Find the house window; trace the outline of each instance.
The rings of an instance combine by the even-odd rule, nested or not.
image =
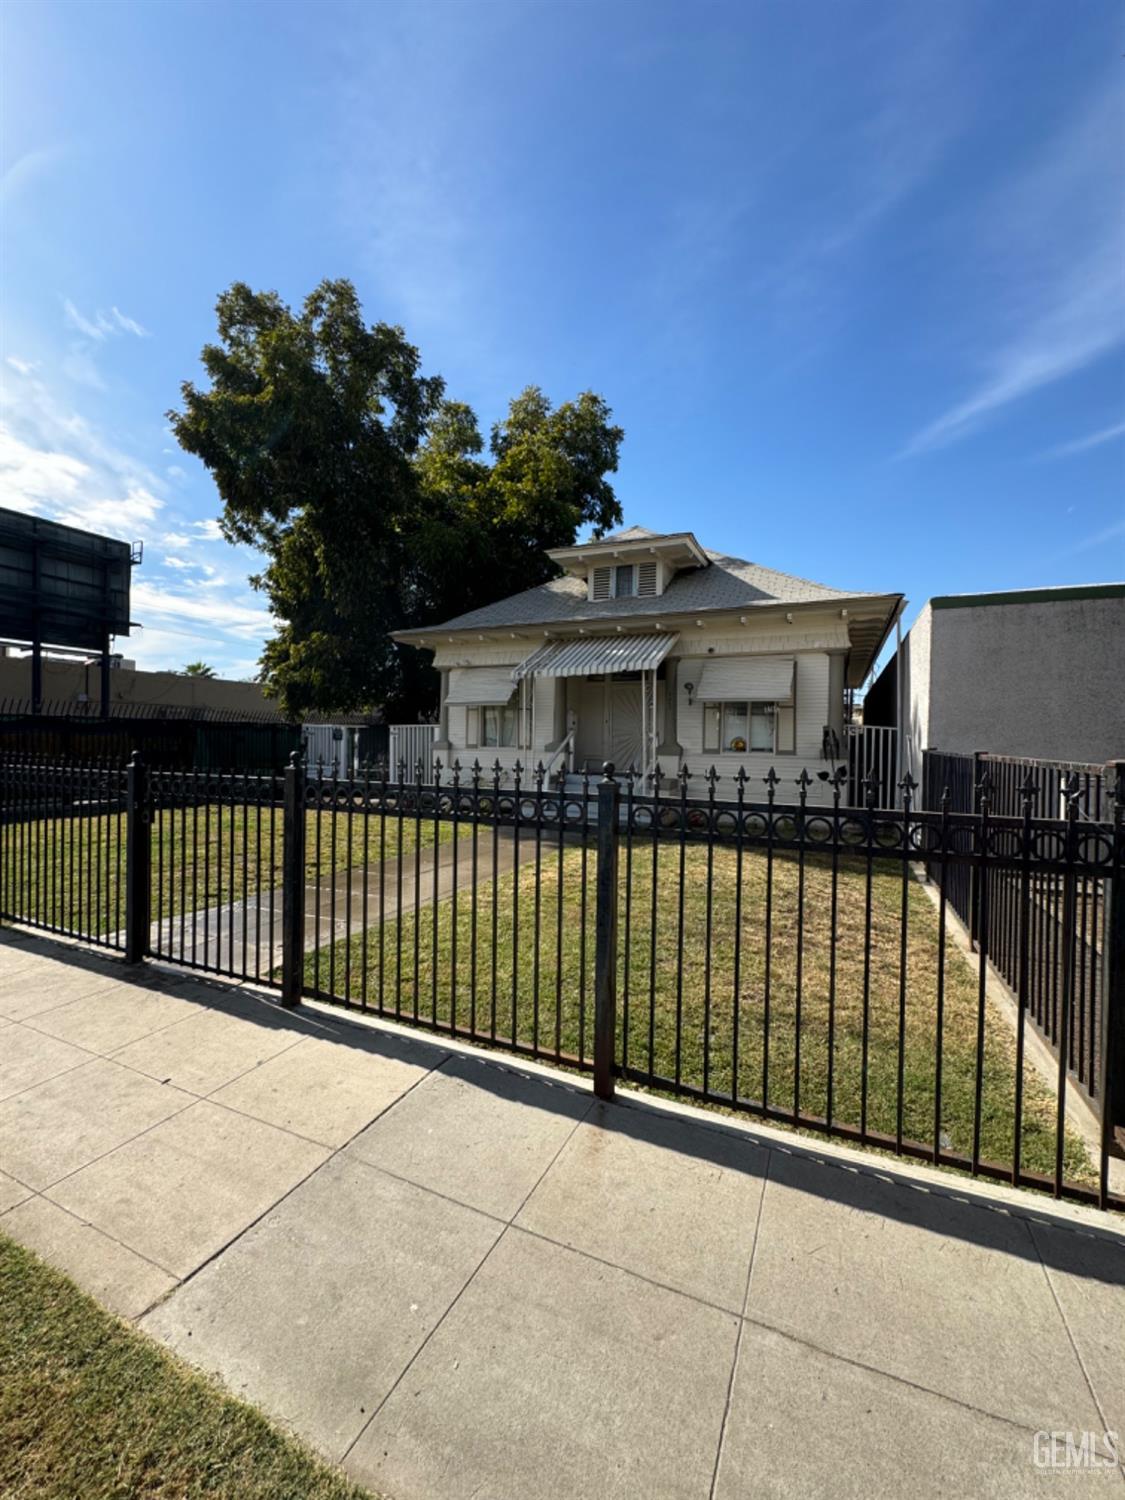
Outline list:
[[[517,742],[517,708],[511,704],[506,706],[488,706],[480,708],[481,732],[481,745],[488,747],[513,747]]]
[[[785,712],[774,702],[727,701],[704,704],[704,751],[728,754],[763,753],[790,753],[794,750],[792,712]]]
[[[635,565],[617,565],[614,570],[614,596],[619,598],[624,597],[630,597],[636,595]]]

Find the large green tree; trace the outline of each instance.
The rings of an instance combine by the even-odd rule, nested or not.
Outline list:
[[[179,443],[208,465],[223,501],[221,524],[226,537],[261,549],[267,564],[253,583],[264,591],[279,625],[262,658],[264,684],[290,715],[381,707],[391,719],[411,720],[436,704],[436,679],[424,653],[394,644],[390,631],[440,620],[541,582],[552,574],[543,549],[570,544],[585,525],[599,534],[622,518],[608,475],[615,471],[622,434],[602,397],[587,392],[555,409],[536,386],[512,400],[506,418],[492,428],[487,454],[476,417],[468,406],[446,399],[441,377],[422,375],[420,355],[397,326],[365,325],[355,289],[348,281],[324,281],[295,313],[276,296],[236,283],[218,301],[218,339],[201,353],[210,385],[183,384],[183,409],[168,414]]]

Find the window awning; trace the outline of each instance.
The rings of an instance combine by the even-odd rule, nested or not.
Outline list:
[[[655,670],[672,649],[679,637],[673,633],[574,638],[549,643],[533,653],[512,670],[512,677],[518,681],[527,676],[568,677]]]
[[[791,657],[734,657],[703,662],[695,697],[701,702],[736,701],[750,700],[791,704],[794,696],[795,659]]]
[[[507,704],[515,692],[511,666],[482,667],[451,670],[446,702],[453,705],[484,706]]]

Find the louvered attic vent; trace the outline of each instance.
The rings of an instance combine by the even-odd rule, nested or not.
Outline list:
[[[656,561],[639,563],[637,577],[637,595],[642,596],[652,596],[657,594],[657,566]]]
[[[611,590],[612,571],[610,567],[602,567],[593,569],[591,598],[596,601],[609,599]]]

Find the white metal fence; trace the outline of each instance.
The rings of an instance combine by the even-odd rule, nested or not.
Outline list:
[[[904,763],[900,768],[897,742],[898,730],[894,727],[854,725],[846,726],[849,781],[849,799],[852,806],[865,806],[867,780],[873,770],[878,784],[876,803],[879,808],[894,808],[901,804],[901,792],[897,784],[908,767]]]
[[[313,769],[321,768],[325,774],[351,775],[356,770],[358,746],[358,730],[354,726],[319,724],[302,726],[302,736],[305,764]]]
[[[432,724],[389,725],[389,762],[391,774],[398,775],[400,762],[405,762],[405,779],[412,780],[416,777],[417,762],[422,761],[422,781],[432,781],[432,773],[437,726]]]

